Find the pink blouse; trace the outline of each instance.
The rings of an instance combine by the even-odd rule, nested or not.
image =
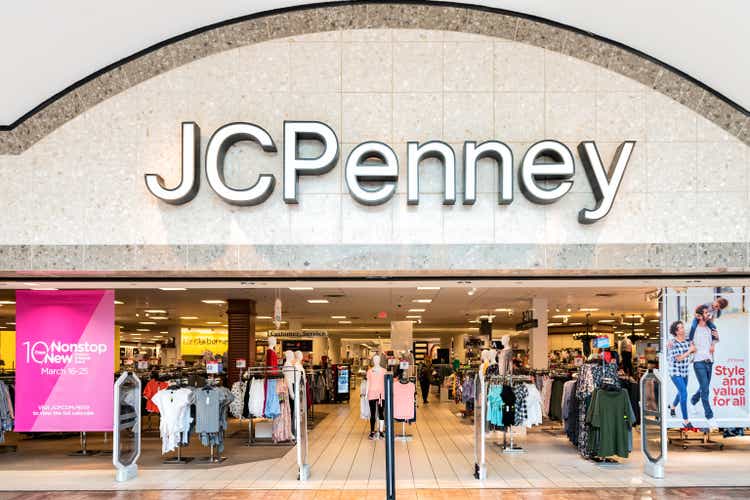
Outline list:
[[[374,372],[371,367],[367,372],[366,376],[367,382],[367,400],[380,400],[384,399],[384,382],[385,370],[381,368],[376,372]]]
[[[414,419],[415,407],[415,384],[411,382],[404,384],[400,382],[394,382],[393,387],[393,397],[394,401],[393,412],[393,419],[409,421]]]

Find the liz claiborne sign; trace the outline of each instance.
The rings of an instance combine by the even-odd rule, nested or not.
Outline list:
[[[324,123],[313,121],[285,121],[283,129],[283,200],[290,204],[297,204],[297,179],[302,175],[321,175],[335,167],[339,154],[339,141],[334,131]],[[273,192],[276,180],[272,174],[261,174],[254,185],[245,189],[231,188],[224,180],[224,160],[228,150],[239,141],[254,141],[268,154],[278,153],[272,137],[262,128],[252,123],[237,122],[222,126],[210,138],[206,150],[205,167],[208,183],[218,196],[230,204],[248,206],[263,203]],[[566,145],[554,140],[543,140],[530,146],[523,157],[518,178],[521,191],[526,198],[537,204],[553,204],[571,190],[575,169],[575,158]],[[358,144],[351,152],[345,162],[345,179],[350,194],[358,202],[367,205],[379,205],[387,202],[395,193],[399,171],[398,157],[390,146],[375,140]],[[595,207],[579,210],[578,222],[590,225],[606,216],[612,206],[636,141],[625,141],[619,146],[609,167],[605,168],[594,141],[583,141],[577,147],[596,201]],[[511,149],[502,142],[492,140],[481,143],[466,141],[463,147],[464,183],[466,187],[462,203],[471,206],[476,200],[477,161],[484,158],[494,159],[498,170],[498,204],[505,205],[513,203],[513,155]],[[189,202],[198,194],[200,179],[200,128],[195,122],[183,122],[182,127],[182,151],[181,180],[176,187],[169,189],[158,174],[145,174],[146,186],[153,195],[165,202],[178,205]],[[440,141],[407,142],[407,204],[419,204],[419,164],[423,159],[436,158],[442,163],[444,176],[444,204],[451,205],[456,202],[456,153],[450,145]],[[322,144],[322,154],[313,158],[304,158],[299,155],[301,141],[315,140]]]

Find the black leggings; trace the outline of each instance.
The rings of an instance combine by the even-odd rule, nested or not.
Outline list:
[[[376,407],[379,420],[384,420],[384,406],[382,400],[369,400],[370,416],[370,433],[376,432],[375,431]]]

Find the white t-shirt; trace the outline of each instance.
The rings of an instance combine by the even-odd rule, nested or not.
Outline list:
[[[181,441],[181,434],[188,431],[192,420],[189,408],[194,399],[192,390],[187,388],[181,388],[176,390],[166,389],[158,392],[152,398],[152,402],[159,408],[160,416],[160,432],[162,440],[162,453],[167,453],[176,449],[179,445]]]
[[[696,350],[693,361],[695,362],[708,360],[711,361],[712,357],[710,350],[712,343],[712,337],[710,329],[706,326],[697,326],[694,335],[693,340]]]

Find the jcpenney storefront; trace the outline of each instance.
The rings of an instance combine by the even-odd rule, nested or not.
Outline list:
[[[750,117],[716,94],[646,56],[577,31],[504,12],[396,3],[379,5],[347,4],[267,14],[211,28],[157,46],[89,78],[0,135],[0,166],[3,207],[0,267],[7,289],[52,279],[157,279],[388,278],[513,279],[541,278],[701,280],[722,278],[737,285],[748,273],[748,169],[750,161]]]

